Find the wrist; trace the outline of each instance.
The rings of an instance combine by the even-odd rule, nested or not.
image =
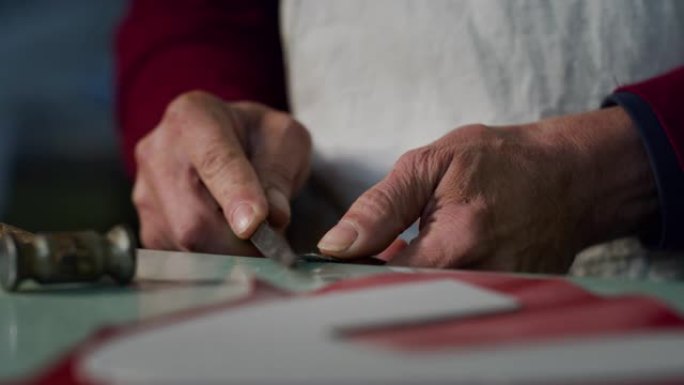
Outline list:
[[[631,119],[621,107],[612,107],[586,113],[547,119],[534,124],[536,136],[547,149],[555,154],[553,158],[559,160],[559,168],[567,185],[567,193],[572,203],[570,207],[577,215],[581,247],[624,236],[639,234],[658,217],[658,197],[654,179],[645,149]]]

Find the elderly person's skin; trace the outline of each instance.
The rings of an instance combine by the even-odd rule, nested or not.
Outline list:
[[[307,130],[285,113],[254,103],[227,103],[204,92],[190,92],[175,99],[168,107],[159,125],[136,145],[137,173],[133,193],[133,201],[137,209],[141,226],[141,239],[144,246],[157,249],[174,249],[237,254],[256,254],[255,250],[248,243],[241,240],[250,236],[262,220],[268,219],[276,228],[285,229],[290,219],[290,199],[302,186],[308,177],[310,166],[311,140]]]
[[[657,214],[657,196],[647,157],[632,122],[622,108],[615,107],[592,112],[550,119],[526,125],[493,128],[480,125],[471,125],[455,130],[429,145],[409,152],[398,161],[390,174],[358,199],[340,221],[318,244],[323,252],[339,257],[351,257],[378,252],[415,220],[420,219],[420,235],[392,259],[394,264],[427,267],[462,267],[514,271],[565,272],[578,251],[592,244],[637,232]]]
[[[618,107],[593,112],[551,119],[527,125],[492,128],[480,125],[462,127],[427,146],[409,152],[400,158],[390,174],[358,199],[340,221],[318,244],[323,253],[343,258],[382,253],[396,264],[437,267],[466,267],[518,271],[562,272],[568,268],[575,253],[589,244],[636,232],[657,213],[657,197],[646,155],[629,117]],[[311,142],[307,130],[285,113],[252,103],[229,104],[203,92],[184,94],[171,103],[162,121],[136,148],[138,168],[133,197],[141,220],[141,238],[145,247],[241,254],[254,252],[243,240],[250,236],[260,221],[266,218],[282,230],[290,219],[289,200],[306,181],[310,166]],[[420,236],[404,249],[395,238],[418,218],[421,222]]]

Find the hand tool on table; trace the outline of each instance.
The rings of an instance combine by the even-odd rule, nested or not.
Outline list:
[[[93,231],[59,232],[34,234],[2,223],[0,227],[0,283],[6,291],[15,291],[23,280],[32,279],[42,284],[49,283],[94,282],[106,276],[121,284],[126,284],[133,279],[136,267],[135,238],[129,229],[124,226],[115,226],[104,235]]]
[[[295,266],[298,261],[313,262],[350,263],[378,265],[386,263],[378,258],[367,257],[357,258],[350,260],[344,260],[316,253],[307,253],[298,256],[292,249],[285,237],[280,234],[276,231],[266,222],[262,222],[251,237],[250,240],[254,245],[262,254],[262,255],[275,261],[286,267],[291,268]]]
[[[146,261],[138,260],[135,236],[124,226],[116,226],[103,235],[93,231],[42,233],[35,234],[4,224],[0,224],[0,285],[7,291],[15,291],[23,281],[32,279],[41,284],[56,283],[95,282],[106,276],[121,284],[128,284],[136,275],[136,270],[139,264],[145,262],[145,272],[153,272],[154,280],[169,274],[168,255],[145,254]],[[342,260],[314,253],[298,255],[293,251],[285,237],[273,229],[268,223],[264,222],[257,229],[250,240],[263,255],[288,269],[295,268],[297,261],[368,264],[384,264],[381,260],[373,258],[362,258],[351,260]],[[198,280],[206,275],[206,268],[201,268],[201,275],[191,271],[180,271],[189,267],[180,263],[176,257],[173,262],[181,268],[172,268],[174,277],[185,275],[184,281]]]
[[[262,222],[258,227],[250,238],[250,240],[254,245],[262,254],[262,255],[275,261],[288,268],[293,267],[297,261],[298,257],[294,252],[285,238],[277,232],[266,222]]]

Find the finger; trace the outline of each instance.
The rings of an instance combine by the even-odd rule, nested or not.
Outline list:
[[[244,130],[245,121],[238,111],[225,108],[224,104],[213,97],[203,94],[192,94],[184,99],[174,101],[167,111],[168,119],[181,128],[178,133],[182,142],[186,144],[189,157],[202,181],[221,208],[234,233],[242,239],[249,237],[260,223],[266,218],[268,211],[267,203],[259,180],[246,156],[237,133]],[[192,121],[192,130],[185,126]]]
[[[482,241],[480,229],[483,229],[483,218],[479,209],[480,203],[475,199],[466,204],[452,202],[448,205],[431,202],[427,205],[433,209],[423,214],[421,221],[419,235],[389,263],[393,265],[419,267],[444,268],[452,268],[461,267],[472,263],[477,260],[480,255],[484,255],[486,249],[491,246]],[[439,188],[434,194],[439,198]]]
[[[160,210],[155,203],[156,199],[153,196],[153,192],[150,188],[145,178],[138,172],[133,189],[132,196],[132,200],[136,208],[140,225],[140,240],[144,248],[163,250],[168,250],[173,249],[173,244],[168,236],[170,234],[165,219]]]
[[[409,245],[404,239],[398,238],[390,244],[387,248],[376,255],[375,257],[384,261],[390,261],[394,258],[403,250]]]
[[[225,220],[220,207],[203,184],[193,169],[187,168],[179,172],[169,173],[167,169],[165,175],[158,177],[165,178],[164,189],[159,191],[158,197],[162,211],[166,214],[168,226],[174,247],[180,250],[239,255],[258,255],[257,251],[246,241],[239,239],[233,232]]]
[[[220,208],[204,185],[195,171],[183,155],[183,149],[173,145],[176,139],[163,131],[156,131],[139,142],[136,148],[136,159],[138,167],[138,182],[134,190],[134,201],[139,201],[138,207],[141,214],[146,213],[142,229],[147,238],[163,239],[163,248],[168,249],[249,255],[256,255],[256,250],[235,236],[224,219]]]
[[[321,240],[318,245],[322,253],[343,258],[347,258],[375,254],[383,250],[404,230],[417,219],[430,196],[434,181],[433,175],[420,172],[411,158],[402,157],[393,170],[387,177],[359,197],[339,222]]]
[[[290,201],[292,197],[301,187],[308,176],[310,167],[311,141],[310,136],[305,128],[287,114],[279,111],[256,107],[251,107],[248,113],[259,114],[258,122],[254,128],[253,133],[251,160],[253,167],[263,186],[269,205],[269,221],[275,228],[284,228],[290,221]]]

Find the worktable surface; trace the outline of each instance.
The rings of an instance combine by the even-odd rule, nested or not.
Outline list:
[[[0,290],[0,381],[24,377],[39,370],[95,331],[105,326],[131,322],[191,308],[225,301],[234,291],[230,284],[188,284],[176,285],[167,283],[163,285],[142,285],[127,287],[119,287],[107,284],[72,287],[40,287],[28,284],[19,292],[10,294]],[[319,287],[330,277],[337,276],[352,277],[391,271],[389,267],[342,264],[314,263],[303,264],[296,275],[289,275],[271,261],[261,258],[210,256],[211,263],[207,265],[215,272],[218,262],[228,277],[235,270],[248,271],[276,286],[296,291],[304,291]],[[587,278],[568,278],[588,290],[603,295],[639,293],[657,297],[684,315],[684,283]]]

